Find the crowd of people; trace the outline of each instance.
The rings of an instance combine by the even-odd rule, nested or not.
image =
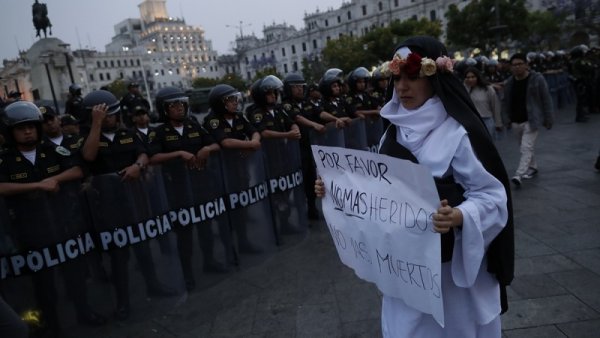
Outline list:
[[[83,95],[78,84],[71,85],[64,115],[48,106],[38,106],[20,99],[20,93],[11,93],[1,112],[0,139],[0,195],[6,202],[7,218],[15,228],[1,230],[15,235],[18,252],[40,248],[37,232],[47,220],[31,218],[40,192],[55,193],[69,183],[94,184],[95,178],[116,173],[115,185],[142,179],[150,167],[161,165],[165,198],[182,207],[188,202],[177,188],[183,186],[182,170],[203,170],[212,155],[226,149],[236,151],[243,157],[260,149],[264,140],[287,140],[298,143],[304,186],[304,209],[308,219],[319,219],[316,198],[324,195],[315,171],[310,147],[318,136],[330,130],[344,130],[357,120],[374,121],[388,128],[379,146],[381,152],[429,166],[439,185],[452,183],[440,191],[441,206],[434,218],[436,229],[445,236],[481,236],[482,243],[477,255],[456,262],[471,275],[460,277],[450,270],[453,250],[467,244],[455,239],[444,240],[447,283],[444,292],[455,302],[446,304],[448,314],[459,308],[473,310],[462,318],[453,315],[445,334],[487,332],[486,337],[499,336],[501,309],[506,311],[506,294],[499,292],[512,280],[512,221],[509,180],[493,142],[505,128],[511,128],[519,140],[521,157],[511,181],[515,187],[521,187],[523,179],[533,178],[539,171],[533,154],[539,127],[552,128],[556,107],[576,101],[576,122],[586,122],[590,113],[597,113],[600,84],[600,49],[577,46],[569,52],[515,53],[507,60],[495,60],[480,55],[457,62],[448,58],[444,45],[431,38],[420,37],[405,41],[396,51],[394,58],[370,71],[361,65],[346,75],[340,68],[327,69],[318,83],[307,83],[302,75],[293,72],[281,79],[271,74],[250,85],[252,104],[243,109],[240,91],[226,84],[218,84],[209,93],[210,112],[201,122],[189,114],[188,99],[181,88],[165,87],[157,92],[155,105],[160,121],[154,125],[150,119],[150,104],[141,95],[137,83],[128,84],[128,94],[120,100],[108,90],[97,90]],[[420,332],[421,336],[439,336],[441,328],[430,318],[426,320],[399,300],[384,296],[383,321],[384,333],[389,336],[409,336],[411,332]],[[105,325],[107,319],[88,306],[84,280],[90,268],[80,259],[60,270],[72,295],[79,323],[91,326]],[[60,328],[55,299],[54,269],[47,269],[33,274],[32,280],[36,304],[41,311],[46,332],[51,336],[59,336]],[[116,298],[115,319],[126,320],[130,314],[129,283],[129,248],[109,250],[111,276]],[[157,278],[148,244],[138,243],[132,247],[150,296],[169,297],[177,293]],[[174,230],[178,257],[186,290],[191,292],[197,286],[192,262],[193,227],[180,226]],[[204,273],[229,273],[231,261],[222,261],[214,255],[213,229],[209,226],[196,226]],[[250,228],[243,222],[238,222],[229,230],[218,229],[221,238],[235,232],[235,249],[247,254],[261,253],[264,249],[249,238]],[[130,213],[131,202],[114,203],[111,211],[100,199],[81,212],[94,213],[96,209],[116,214]],[[3,300],[0,309],[1,317],[14,325],[5,332],[19,332],[20,323]],[[442,144],[439,154],[421,153],[422,147],[432,142]],[[104,215],[101,219],[109,224],[93,224],[95,232],[113,227],[112,216]],[[249,184],[251,178],[245,167],[234,172]],[[397,144],[406,148],[409,155],[396,153]],[[484,304],[477,304],[473,297],[483,294]],[[26,222],[34,222],[25,229],[18,228]],[[2,256],[15,253],[3,248]],[[488,265],[475,266],[486,258]]]

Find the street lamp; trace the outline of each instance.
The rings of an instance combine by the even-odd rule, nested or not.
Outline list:
[[[75,83],[74,78],[72,71],[70,62],[69,49],[70,44],[66,43],[59,44],[59,46],[63,48],[65,57],[70,79],[72,84],[74,84]]]
[[[54,104],[55,110],[58,115],[59,113],[58,103],[57,101],[52,81],[51,76],[48,65],[50,61],[52,54],[43,54],[39,57],[41,61],[44,64],[48,79]]]

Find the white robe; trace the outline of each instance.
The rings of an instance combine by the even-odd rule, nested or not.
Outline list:
[[[426,314],[407,306],[402,300],[384,295],[382,310],[382,331],[384,337],[453,337],[467,338],[472,337],[492,338],[501,336],[500,310],[500,291],[498,282],[492,274],[488,273],[485,253],[490,243],[506,224],[508,216],[507,205],[507,198],[503,184],[486,171],[475,155],[467,134],[463,127],[451,117],[448,117],[417,144],[410,142],[410,134],[398,132],[397,141],[409,149],[421,164],[429,168],[433,176],[441,177],[448,172],[454,175],[455,181],[464,188],[466,200],[457,207],[463,212],[463,229],[454,228],[455,238],[452,261],[442,264],[442,284],[445,319],[445,328],[440,327],[430,314]]]

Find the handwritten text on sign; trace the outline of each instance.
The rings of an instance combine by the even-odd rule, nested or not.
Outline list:
[[[431,216],[439,206],[439,199],[431,173],[425,168],[411,162],[383,155],[357,150],[312,145],[312,149],[318,172],[325,184],[326,195],[323,201],[323,212],[341,261],[353,269],[360,278],[375,283],[384,294],[402,299],[410,306],[422,312],[431,314],[443,327],[444,321],[441,284],[440,237],[434,230]]]

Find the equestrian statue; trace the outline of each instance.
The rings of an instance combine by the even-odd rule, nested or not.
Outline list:
[[[47,7],[45,3],[39,3],[38,0],[35,0],[35,2],[32,6],[32,10],[33,22],[35,28],[37,32],[35,37],[40,37],[40,31],[43,31],[45,39],[47,37],[46,30],[49,29],[49,35],[53,35],[51,29],[52,25],[48,17],[48,12]]]

